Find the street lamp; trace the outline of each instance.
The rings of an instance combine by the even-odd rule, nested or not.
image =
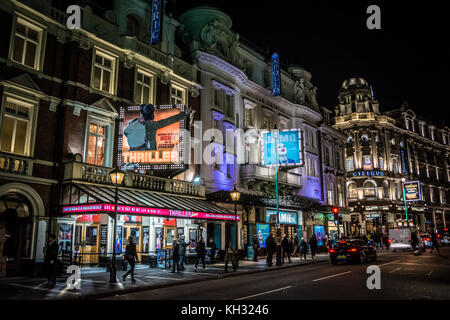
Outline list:
[[[238,240],[238,235],[237,216],[237,201],[239,201],[240,197],[240,192],[236,190],[236,186],[235,184],[234,189],[230,194],[231,198],[234,203],[235,214],[235,218],[236,236],[236,251],[238,246],[238,244],[237,246]]]
[[[405,189],[404,184],[406,180],[407,179],[403,177],[402,179],[401,177],[402,184],[403,196],[405,208],[406,222],[408,227],[409,225],[407,209],[407,204],[406,200]]]
[[[114,219],[113,242],[113,251],[112,262],[110,272],[110,283],[117,283],[116,272],[116,251],[115,244],[116,240],[117,224],[117,216],[118,194],[118,186],[122,184],[124,176],[125,176],[125,172],[120,170],[121,169],[116,168],[109,173],[112,182],[115,186],[115,198],[114,215]]]

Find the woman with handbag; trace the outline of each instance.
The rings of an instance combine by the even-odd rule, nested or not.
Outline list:
[[[135,262],[137,261],[138,263],[138,259],[136,251],[136,246],[134,242],[134,238],[130,235],[127,242],[125,254],[125,258],[130,265],[130,270],[124,275],[123,276],[123,280],[124,282],[126,278],[131,272],[132,282],[136,282],[134,275]]]

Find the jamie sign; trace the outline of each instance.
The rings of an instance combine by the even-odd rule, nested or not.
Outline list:
[[[297,214],[296,212],[292,212],[282,211],[279,210],[279,223],[282,224],[288,224],[297,225]],[[276,210],[266,210],[266,222],[269,223],[270,216],[272,215],[276,215]]]
[[[301,150],[301,131],[298,129],[293,129],[291,130],[280,130],[279,133],[277,145],[278,150],[278,166],[290,166],[303,165],[303,162]],[[272,131],[262,131],[262,165],[272,166],[276,164],[276,145],[274,136]]]
[[[353,172],[353,174],[354,177],[361,176],[384,176],[385,174],[385,172],[383,171],[357,171]]]
[[[279,58],[278,54],[274,53],[272,56],[272,87],[273,95],[276,96],[280,95],[281,91],[280,71]]]
[[[403,183],[404,188],[405,192],[405,197],[407,202],[417,201],[421,201],[422,200],[420,182],[418,181],[410,181],[412,182],[407,182]]]
[[[151,35],[150,44],[154,44],[160,41],[160,37],[161,15],[161,1],[163,0],[153,0],[152,3],[152,12],[151,31]]]

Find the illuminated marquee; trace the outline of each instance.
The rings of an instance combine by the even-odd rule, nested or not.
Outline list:
[[[129,214],[144,215],[159,216],[177,218],[202,219],[208,219],[230,221],[240,220],[238,216],[227,214],[220,214],[190,211],[165,209],[133,206],[117,205],[117,212],[121,214]],[[116,211],[113,204],[99,204],[95,205],[62,206],[62,213],[71,215],[76,214],[82,214],[86,212],[92,213],[97,212],[107,213]]]

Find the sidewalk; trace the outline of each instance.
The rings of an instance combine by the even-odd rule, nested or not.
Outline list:
[[[135,272],[136,283],[132,283],[129,277],[124,283],[121,278],[124,272],[117,272],[118,284],[109,284],[109,275],[104,268],[87,268],[81,270],[81,290],[68,290],[66,284],[66,279],[59,278],[55,287],[51,289],[42,288],[47,279],[39,278],[10,278],[0,279],[0,299],[10,300],[19,299],[25,300],[44,299],[96,299],[115,295],[192,283],[248,274],[301,266],[329,261],[328,254],[319,254],[313,261],[308,254],[308,260],[302,260],[298,257],[293,257],[290,264],[286,262],[281,266],[267,266],[262,256],[258,262],[248,261],[239,261],[239,269],[234,273],[231,264],[228,265],[228,273],[224,273],[224,262],[206,265],[205,272],[199,266],[199,272],[194,272],[194,265],[188,264],[183,272],[177,273],[170,273],[171,270],[155,268],[149,268],[145,265],[137,265]]]

